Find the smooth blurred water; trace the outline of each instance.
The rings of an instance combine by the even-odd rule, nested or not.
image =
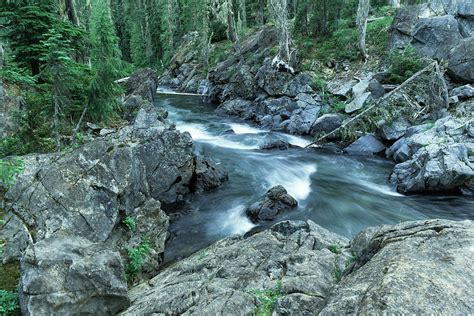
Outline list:
[[[229,172],[229,182],[215,191],[192,197],[190,201],[173,213],[170,227],[171,237],[166,247],[165,260],[171,261],[190,254],[224,237],[236,234],[243,234],[255,226],[244,216],[245,209],[273,186],[282,184],[299,203],[298,209],[278,219],[309,219],[334,232],[350,237],[366,227],[384,224],[394,224],[402,221],[432,218],[463,219],[474,219],[474,199],[460,196],[405,196],[398,193],[387,181],[393,166],[393,162],[377,157],[367,157],[347,156],[320,150],[291,149],[286,151],[274,150],[259,150],[259,146],[270,139],[282,139],[300,147],[310,143],[310,139],[258,129],[247,122],[217,116],[213,113],[214,107],[201,102],[200,97],[170,96],[161,96],[156,105],[166,108],[169,113],[169,119],[174,122],[179,130],[188,132],[193,136],[195,152],[213,159]]]

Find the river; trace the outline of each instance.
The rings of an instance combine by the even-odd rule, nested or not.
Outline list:
[[[460,196],[405,196],[398,193],[387,181],[394,164],[390,161],[379,157],[366,157],[342,155],[333,151],[295,148],[284,151],[278,150],[258,150],[261,144],[271,139],[282,139],[301,147],[311,142],[309,138],[262,130],[244,121],[214,115],[214,106],[201,102],[200,97],[160,95],[157,104],[169,111],[169,119],[176,124],[178,130],[190,133],[194,140],[194,152],[211,158],[229,172],[229,181],[216,191],[194,196],[171,215],[170,238],[166,246],[165,261],[169,262],[186,256],[224,237],[245,233],[255,226],[245,217],[244,210],[273,186],[281,184],[299,201],[298,209],[288,213],[278,219],[305,220],[310,219],[333,232],[350,237],[367,227],[383,224],[393,224],[404,221],[433,218],[460,219],[474,219],[474,199]]]

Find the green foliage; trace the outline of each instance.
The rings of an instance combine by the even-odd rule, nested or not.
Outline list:
[[[121,92],[119,85],[114,81],[120,77],[120,69],[121,65],[119,48],[112,21],[110,17],[110,9],[105,1],[99,0],[93,1],[93,7],[91,15],[91,29],[90,33],[92,45],[92,56],[93,76],[90,85],[88,104],[90,109],[90,114],[93,119],[97,121],[109,120],[111,115],[118,109],[118,102],[117,98]]]
[[[338,283],[340,282],[342,278],[342,274],[343,272],[336,263],[334,266],[334,268],[332,273],[334,280],[335,278],[336,283]]]
[[[19,174],[24,170],[24,163],[22,160],[16,159],[8,160],[0,159],[0,181],[8,187],[12,186],[14,182],[15,177]]]
[[[348,267],[352,264],[358,260],[358,257],[356,253],[354,252],[356,251],[352,251],[351,254],[351,256],[346,260],[345,265],[347,267]]]
[[[132,217],[128,216],[121,222],[131,231],[134,231],[136,228],[136,223],[134,219]]]
[[[217,65],[220,62],[226,59],[229,55],[232,49],[233,45],[232,41],[226,40],[219,43],[216,43],[210,53],[209,58],[209,66],[211,69]]]
[[[333,253],[337,254],[341,254],[341,248],[340,246],[336,244],[331,244],[333,245],[328,246],[328,249]]]
[[[337,113],[337,112],[341,112],[345,111],[346,103],[342,101],[335,101],[331,106],[330,112]]]
[[[251,290],[251,292],[257,299],[260,305],[255,314],[261,316],[268,316],[272,314],[275,304],[279,298],[281,298],[283,295],[281,291],[281,280],[278,280],[275,287],[271,289],[261,290]]]
[[[16,64],[12,62],[7,64],[7,66],[0,68],[0,76],[4,81],[21,86],[31,86],[35,84],[34,78],[29,74],[27,70],[23,68],[19,68]]]
[[[0,290],[0,314],[5,315],[13,314],[14,313],[18,312],[19,308],[19,301],[18,294],[13,292],[2,290]]]
[[[417,72],[425,67],[426,63],[419,57],[415,50],[412,46],[409,45],[402,50],[397,50],[392,53],[390,57],[390,66],[388,72],[388,81],[395,83],[401,83],[403,82],[412,76]]]
[[[128,263],[126,269],[126,274],[128,282],[132,283],[135,277],[140,273],[142,265],[144,264],[146,258],[150,251],[150,244],[147,238],[143,238],[140,243],[137,247],[131,247],[127,249],[128,255]]]

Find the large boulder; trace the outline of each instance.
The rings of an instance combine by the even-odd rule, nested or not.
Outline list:
[[[130,76],[125,82],[125,90],[127,96],[139,96],[143,99],[153,103],[155,99],[157,89],[158,85],[158,79],[156,71],[152,69],[148,68],[137,70],[137,71]]]
[[[425,56],[446,59],[448,53],[453,44],[461,38],[468,38],[472,36],[471,30],[474,24],[472,8],[474,4],[473,0],[433,0],[420,5],[402,7],[397,10],[392,26],[390,34],[389,45],[390,49],[402,48],[409,44],[415,46],[419,52]]]
[[[320,313],[324,315],[377,314],[471,314],[474,309],[474,273],[470,268],[474,263],[474,223],[470,221],[456,222],[441,220],[429,220],[431,221],[409,222],[393,226],[384,226],[363,231],[351,241],[351,247],[355,252],[357,260],[346,272],[340,283],[335,288]]]
[[[133,288],[130,292],[130,297],[133,303],[122,315],[170,314],[235,315],[250,315],[264,310],[264,304],[271,297],[276,301],[282,314],[297,314],[301,311],[296,308],[302,303],[313,308],[312,313],[317,313],[322,307],[336,281],[333,272],[342,270],[348,254],[347,250],[341,254],[329,251],[330,246],[343,250],[349,240],[323,229],[309,220],[308,222],[282,222],[275,225],[270,229],[247,238],[237,237],[225,239],[166,269],[150,281]]]
[[[246,210],[246,214],[252,221],[257,223],[259,222],[272,221],[280,214],[295,208],[299,204],[292,196],[288,194],[287,190],[283,186],[279,185],[272,188],[258,201],[253,204]]]
[[[468,118],[463,119],[450,117],[446,117],[435,122],[412,127],[408,131],[406,135],[394,143],[386,152],[387,156],[400,163],[395,167],[391,176],[391,180],[400,192],[408,193],[459,191],[472,190],[472,183],[474,183],[474,169],[473,158],[474,141],[470,135],[471,124]]]
[[[451,50],[449,56],[449,60],[448,71],[450,75],[459,81],[469,83],[474,83],[474,36],[463,40],[456,46]]]
[[[101,315],[114,314],[129,306],[129,300],[127,295],[128,287],[124,277],[125,270],[119,253],[111,250],[104,249],[102,244],[95,244],[83,238],[67,236],[55,236],[41,241],[28,247],[21,262],[22,272],[20,285],[21,303],[21,308],[24,315],[68,315],[97,314]]]
[[[373,155],[382,152],[386,149],[386,146],[382,143],[376,138],[372,135],[368,134],[370,135],[365,135],[361,137],[344,149],[344,153],[355,155]]]
[[[277,315],[399,314],[439,313],[458,314],[471,314],[474,309],[474,289],[472,282],[474,275],[470,268],[474,263],[474,223],[470,221],[456,222],[444,220],[406,222],[398,225],[367,228],[350,241],[324,229],[312,222],[281,222],[264,231],[245,237],[234,237],[223,240],[164,270],[153,279],[130,290],[131,306],[121,315],[166,314],[199,314],[250,315],[265,311]]]

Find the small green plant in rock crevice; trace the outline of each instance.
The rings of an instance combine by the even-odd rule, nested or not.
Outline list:
[[[337,254],[341,254],[341,248],[340,246],[336,244],[331,244],[333,245],[329,245],[328,248],[331,252]]]
[[[356,251],[352,251],[351,253],[351,257],[348,258],[345,263],[346,268],[348,267],[352,264],[358,260],[358,257],[356,253],[354,252]]]
[[[19,301],[18,294],[16,293],[4,290],[0,290],[0,315],[6,315],[19,314]]]
[[[127,216],[122,222],[130,231],[135,231],[136,227],[136,223],[135,221],[131,216]]]
[[[334,268],[332,274],[337,284],[338,283],[340,282],[342,278],[342,274],[343,272],[340,268],[337,263],[334,266]]]
[[[17,160],[6,160],[0,159],[0,181],[8,187],[11,187],[14,183],[14,178],[23,171],[24,167],[24,162],[21,160],[15,159]]]
[[[137,247],[131,247],[127,249],[128,255],[128,263],[126,269],[126,275],[128,283],[132,283],[134,279],[139,273],[144,263],[146,258],[150,252],[150,243],[147,238],[143,238],[140,243]]]
[[[263,290],[259,290],[255,289],[250,291],[257,299],[260,304],[259,308],[255,311],[254,315],[261,316],[267,316],[271,315],[274,309],[276,303],[278,299],[282,297],[283,295],[281,291],[281,280],[278,280],[275,287],[272,289]]]

